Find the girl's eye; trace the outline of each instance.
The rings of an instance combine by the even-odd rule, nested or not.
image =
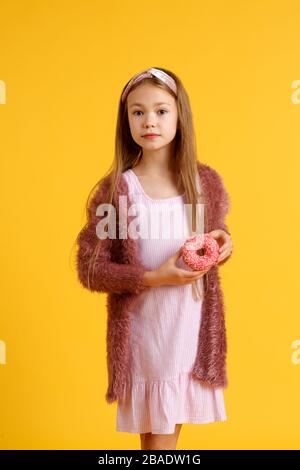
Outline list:
[[[168,111],[164,109],[162,109],[158,111],[163,111],[167,113]],[[136,111],[132,113],[134,114],[132,115],[135,115],[135,113],[139,113],[142,111]]]

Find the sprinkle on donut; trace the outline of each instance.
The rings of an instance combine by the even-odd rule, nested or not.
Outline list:
[[[217,242],[211,235],[207,234],[200,234],[188,239],[187,239],[182,248],[182,258],[185,263],[191,268],[196,271],[201,271],[206,270],[217,264],[218,259],[219,255],[219,246]],[[201,256],[199,253],[200,250],[204,252]]]

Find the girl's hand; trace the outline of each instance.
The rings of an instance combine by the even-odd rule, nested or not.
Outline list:
[[[214,238],[215,238],[219,245],[219,254],[218,263],[222,261],[229,256],[232,252],[233,246],[230,235],[225,231],[221,229],[218,229],[208,233]]]
[[[176,260],[180,258],[181,254],[181,247],[175,254],[168,258],[166,262],[161,265],[158,269],[151,271],[147,271],[144,275],[144,285],[153,287],[157,286],[166,285],[181,285],[190,284],[204,275],[210,268],[206,270],[202,271],[190,271],[180,268],[175,265]]]

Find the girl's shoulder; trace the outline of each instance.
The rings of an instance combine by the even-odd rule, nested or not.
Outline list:
[[[197,160],[197,166],[199,174],[205,177],[209,178],[209,177],[213,178],[217,178],[221,175],[217,172],[218,171],[208,164]]]
[[[226,212],[230,210],[231,204],[231,199],[229,194],[224,183],[223,177],[221,175],[216,169],[205,163],[197,161],[197,165],[202,186],[205,187],[209,199],[214,203],[216,203],[223,207]]]
[[[213,190],[225,190],[224,184],[223,182],[223,178],[219,172],[214,168],[206,163],[201,162],[197,161],[197,166],[199,174],[201,180],[205,180],[207,186],[208,186]]]

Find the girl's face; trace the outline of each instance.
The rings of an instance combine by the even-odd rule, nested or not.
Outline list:
[[[166,91],[160,88],[150,84],[145,84],[140,86],[128,94],[127,101],[128,118],[131,134],[134,141],[146,151],[157,150],[168,145],[174,138],[176,134],[178,114],[176,101],[173,96]],[[159,134],[159,136],[154,138],[148,138],[142,137],[147,133]]]

